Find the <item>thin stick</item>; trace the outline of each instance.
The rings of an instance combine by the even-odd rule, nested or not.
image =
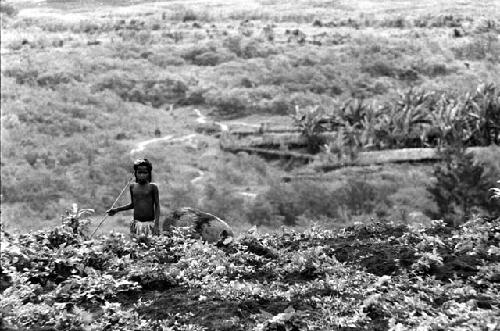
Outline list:
[[[133,178],[135,176],[131,176],[122,190],[118,196],[113,203],[110,209],[114,208],[114,207],[116,203],[122,195],[126,189],[130,182]],[[104,222],[107,218],[110,215],[106,214],[100,222],[90,237],[92,238],[96,232]]]

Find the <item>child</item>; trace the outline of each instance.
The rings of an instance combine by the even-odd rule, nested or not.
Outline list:
[[[134,209],[134,218],[130,226],[130,234],[132,238],[136,238],[142,240],[146,239],[152,234],[156,235],[159,234],[159,219],[160,215],[159,194],[158,188],[156,184],[152,183],[152,165],[150,161],[146,159],[139,159],[134,162],[134,173],[136,180],[136,184],[130,184],[130,192],[131,202],[127,205],[115,208],[111,208],[107,212],[110,217],[118,212],[130,209]]]

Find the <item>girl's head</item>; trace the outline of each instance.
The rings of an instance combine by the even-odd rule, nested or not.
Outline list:
[[[134,173],[136,181],[136,182],[140,182],[144,180],[143,178],[149,182],[152,182],[152,166],[151,162],[147,159],[137,159],[134,163]]]

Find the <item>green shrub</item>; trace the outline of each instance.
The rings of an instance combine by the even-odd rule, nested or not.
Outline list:
[[[2,166],[2,196],[5,202],[29,202],[31,209],[40,212],[52,201],[56,200],[63,197],[64,193],[70,191],[70,185],[69,174],[62,172],[56,179],[53,175],[54,171],[49,169],[42,165],[36,168],[31,167],[26,164],[26,166]],[[4,174],[10,174],[10,177],[4,177]]]
[[[185,22],[192,21],[196,21],[198,18],[196,14],[193,10],[187,9],[183,15],[182,21]]]
[[[401,18],[385,18],[378,23],[378,27],[382,27],[403,28],[409,25],[410,21],[409,23],[404,17],[399,17]]]
[[[38,85],[42,87],[49,87],[53,88],[60,84],[66,84],[70,83],[74,81],[81,81],[82,77],[78,73],[68,72],[46,72],[38,76],[37,81]]]
[[[297,105],[301,108],[309,107],[311,105],[318,105],[325,109],[332,109],[335,105],[335,100],[329,96],[321,95],[306,91],[307,92],[296,92],[289,95],[288,98],[293,106]]]
[[[151,43],[153,36],[152,32],[148,30],[141,30],[136,34],[134,39],[137,43],[141,45],[145,45]]]
[[[40,72],[39,70],[26,68],[19,68],[15,67],[4,70],[3,73],[6,77],[11,77],[15,78],[17,84],[26,84],[32,86],[37,86],[53,88],[58,85],[63,84],[68,84],[75,81],[82,81],[82,78],[80,74],[76,72],[62,71],[54,71]]]
[[[453,71],[447,67],[446,64],[442,63],[426,63],[422,65],[418,65],[413,67],[416,71],[429,77],[433,77],[443,76],[451,73]]]
[[[159,107],[165,104],[170,104],[175,103],[185,98],[188,87],[183,81],[175,78],[167,77],[158,77],[158,79],[136,79],[132,76],[121,72],[111,72],[102,76],[98,83],[94,85],[93,90],[100,91],[109,90],[113,91],[125,101],[137,102],[145,104],[149,103],[154,107]]]
[[[32,85],[36,84],[36,81],[39,75],[39,74],[38,70],[26,68],[10,68],[12,69],[7,69],[2,72],[6,77],[11,77],[15,78],[17,84],[27,84]]]
[[[181,66],[185,65],[186,61],[183,58],[176,56],[168,54],[153,54],[152,56],[148,57],[148,61],[149,61],[155,65],[164,68],[168,66]]]
[[[317,154],[320,150],[321,146],[325,145],[327,142],[321,135],[325,130],[320,121],[327,117],[327,113],[324,108],[317,106],[315,107],[303,109],[299,107],[296,108],[296,113],[291,117],[294,121],[294,125],[300,130],[301,134],[305,137],[307,144],[307,151],[312,154]]]
[[[272,55],[278,54],[280,51],[274,45],[259,38],[255,38],[236,36],[230,36],[223,40],[223,46],[235,54],[239,57],[246,59],[257,58],[266,58]]]
[[[247,107],[249,104],[249,100],[248,92],[244,89],[227,89],[223,90],[211,90],[204,94],[204,96],[207,105],[214,108],[214,112],[220,116],[235,117],[242,116],[246,114]]]
[[[452,48],[453,52],[454,52],[456,57],[460,59],[475,60],[488,60],[497,64],[500,60],[500,41],[497,34],[493,33],[484,34],[474,35],[471,40],[460,46]]]
[[[280,52],[271,44],[263,41],[259,39],[250,39],[242,43],[240,52],[239,56],[246,59],[255,58],[266,58],[272,55],[278,54]]]
[[[78,23],[71,26],[71,29],[73,33],[87,33],[89,34],[98,32],[101,28],[100,24],[90,20],[80,20]]]
[[[391,207],[391,203],[389,196],[395,192],[397,188],[395,184],[380,183],[380,184],[373,183],[363,179],[348,179],[347,183],[345,184],[339,189],[335,191],[335,196],[337,203],[349,210],[351,215],[356,215],[369,214],[375,211],[381,212],[379,206]]]
[[[202,105],[206,103],[205,96],[204,97],[205,89],[199,87],[195,87],[189,89],[185,98],[179,101],[179,104],[184,105]]]
[[[167,192],[162,192],[162,200],[168,201],[168,208],[172,210],[188,206],[192,207],[196,207],[198,203],[198,197],[202,194],[198,194],[197,190],[193,186],[189,184],[183,183],[169,185]],[[164,214],[166,212],[161,212]]]
[[[295,105],[285,94],[279,94],[271,99],[266,99],[264,98],[259,101],[256,106],[256,111],[263,114],[282,115],[286,115],[290,114],[293,110]]]
[[[307,181],[287,183],[272,183],[268,190],[264,195],[265,199],[274,207],[274,212],[285,218],[284,221],[290,225],[294,225],[295,221],[298,216],[306,214],[311,217],[323,215],[335,218],[337,217],[338,205],[335,200],[333,191],[326,183]]]
[[[225,53],[209,51],[198,55],[194,57],[193,62],[195,65],[204,66],[215,66],[219,64],[233,60],[235,56],[229,53]]]
[[[488,189],[494,184],[496,177],[486,173],[484,164],[474,162],[474,157],[472,153],[466,153],[463,146],[457,145],[444,149],[442,153],[443,162],[435,167],[434,174],[436,178],[436,182],[427,189],[433,196],[438,206],[439,211],[439,215],[434,215],[446,220],[447,222],[455,224],[463,223],[466,219],[470,218],[475,210],[479,209],[492,212],[495,208],[488,199]]]
[[[194,61],[196,57],[202,54],[209,52],[213,52],[216,50],[215,47],[210,47],[199,45],[201,46],[196,45],[198,46],[192,46],[187,48],[182,51],[180,55],[184,60],[192,62]]]
[[[262,84],[279,86],[291,92],[310,92],[315,94],[330,95],[336,94],[336,92],[331,89],[336,89],[336,85],[322,71],[315,67],[307,66],[293,66],[293,64],[288,61],[276,61],[276,63],[271,66],[270,71],[264,78],[263,76]],[[279,66],[280,63],[283,66]]]
[[[3,0],[0,3],[0,13],[4,14],[10,17],[16,16],[18,12],[17,8],[11,3],[7,3]]]
[[[223,42],[223,47],[224,47],[238,56],[241,56],[241,51],[242,37],[237,35],[233,35],[235,36],[230,36],[224,39]]]
[[[354,216],[375,214],[386,215],[393,204],[390,196],[397,191],[397,185],[393,182],[368,180],[364,179],[350,178],[344,183],[334,183],[322,181],[295,181],[291,183],[283,183],[273,182],[263,196],[263,200],[269,203],[266,208],[268,214],[281,216],[285,225],[295,225],[300,215],[315,219],[325,217],[338,220]],[[276,217],[270,217],[265,220],[276,221]]]
[[[251,224],[259,226],[264,225],[275,225],[277,224],[272,224],[272,220],[276,217],[276,211],[274,206],[266,198],[259,196],[255,200],[246,206],[245,211],[245,217],[248,221]]]
[[[229,186],[219,182],[210,182],[205,185],[204,193],[204,197],[201,204],[202,209],[219,217],[230,222],[236,222],[240,221],[244,215],[244,209],[245,202],[243,197],[235,193]]]
[[[385,61],[379,60],[369,63],[364,63],[361,68],[362,72],[368,72],[371,76],[376,77],[392,77],[392,78],[396,77],[398,73],[398,69],[392,63]]]

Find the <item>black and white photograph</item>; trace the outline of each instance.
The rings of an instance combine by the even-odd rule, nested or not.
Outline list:
[[[0,330],[11,331],[492,331],[500,330],[500,0],[0,0],[1,127],[0,264]]]

